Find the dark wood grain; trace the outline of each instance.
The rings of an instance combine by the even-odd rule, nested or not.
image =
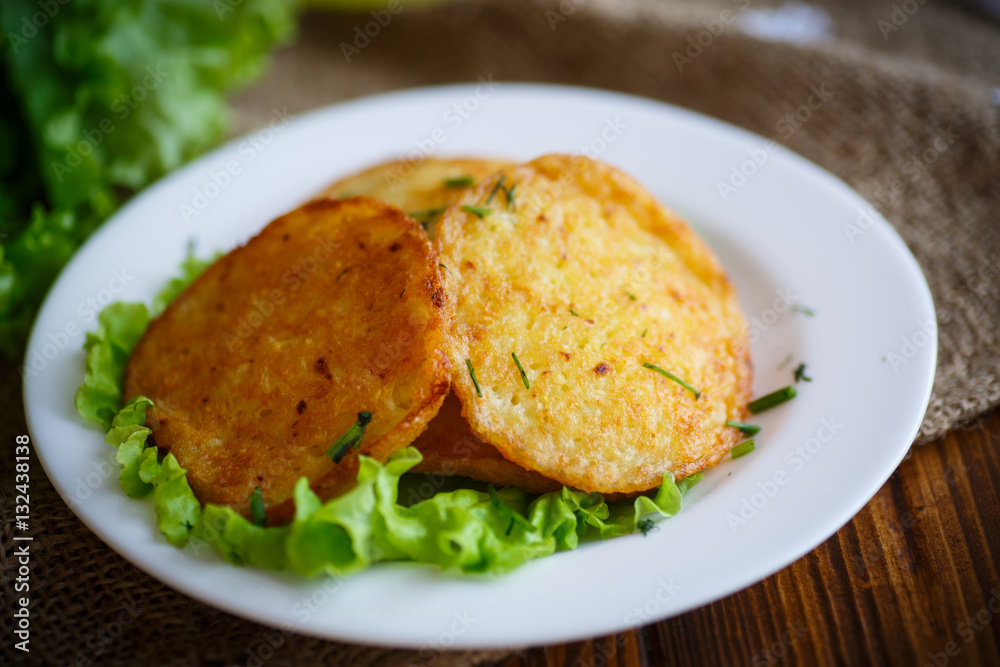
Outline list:
[[[852,521],[814,551],[769,578],[738,593],[684,615],[617,636],[603,637],[580,643],[531,649],[500,663],[502,667],[627,667],[673,665],[905,665],[941,667],[948,665],[1000,665],[1000,465],[1000,410],[935,442],[915,449],[862,511]]]

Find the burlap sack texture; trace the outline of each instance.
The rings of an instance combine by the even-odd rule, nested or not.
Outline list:
[[[719,1],[691,3],[654,0],[551,2],[540,1],[471,0],[423,10],[406,8],[348,64],[339,47],[370,16],[309,14],[299,44],[279,54],[271,76],[235,100],[242,131],[267,123],[275,105],[296,113],[341,100],[396,88],[471,80],[490,74],[494,80],[559,82],[620,90],[683,105],[772,137],[838,175],[875,204],[898,229],[918,259],[931,285],[939,315],[940,356],[934,395],[919,438],[926,441],[1000,401],[1000,351],[994,326],[1000,301],[1000,232],[996,229],[1000,198],[1000,28],[963,11],[941,4],[915,4],[915,12],[896,15],[899,30],[888,30],[879,20],[891,20],[892,8],[830,0],[824,7],[830,21],[828,38],[797,45],[752,37],[734,23],[680,71],[673,60],[725,8],[744,15],[738,2]],[[359,647],[294,635],[278,638],[268,629],[189,600],[127,564],[83,526],[55,493],[35,459],[32,464],[32,652],[26,655],[12,649],[10,615],[0,615],[0,662],[15,664],[185,665],[189,664],[346,665],[378,666],[487,664],[501,658],[505,652],[423,653]],[[17,564],[9,528],[13,521],[13,448],[3,448],[3,608],[12,610]],[[17,373],[5,368],[0,393],[4,443],[24,432]],[[776,124],[805,101],[812,87],[825,85],[834,96],[789,138],[778,136]],[[941,135],[955,137],[944,150],[927,152]],[[767,5],[754,2],[750,10],[775,23]],[[910,164],[920,164],[918,180],[911,180]]]

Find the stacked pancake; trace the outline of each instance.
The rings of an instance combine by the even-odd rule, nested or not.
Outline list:
[[[315,200],[271,223],[259,235],[216,262],[153,322],[131,356],[126,373],[126,399],[143,394],[154,402],[146,417],[158,447],[174,452],[199,500],[226,506],[249,517],[249,495],[260,486],[270,526],[292,518],[292,488],[303,475],[322,499],[332,498],[353,487],[361,454],[383,461],[396,450],[413,444],[424,455],[419,472],[457,475],[539,494],[566,486],[605,494],[632,495],[655,488],[669,469],[678,479],[718,463],[739,442],[740,432],[725,422],[744,420],[751,382],[748,339],[735,288],[706,244],[631,177],[608,165],[582,156],[548,155],[519,166],[492,160],[432,160],[386,163],[339,181]]]

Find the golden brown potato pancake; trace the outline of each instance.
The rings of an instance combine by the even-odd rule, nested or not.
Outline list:
[[[449,306],[454,312],[446,338],[452,366],[453,390],[463,404],[472,430],[512,461],[568,486],[605,493],[634,493],[658,486],[666,469],[679,478],[717,463],[738,441],[739,433],[724,422],[743,418],[751,384],[746,328],[735,290],[712,252],[689,228],[630,177],[608,165],[582,157],[550,155],[484,180],[445,213],[437,228],[436,240]],[[524,380],[512,355],[516,354],[524,370]],[[693,386],[690,390],[661,371]],[[501,178],[503,187],[490,198]]]
[[[368,198],[314,201],[270,223],[259,235],[219,260],[188,288],[150,326],[128,362],[125,380],[126,399],[143,394],[156,404],[146,416],[157,445],[172,452],[184,468],[193,491],[202,502],[228,506],[248,517],[250,493],[260,486],[270,526],[291,519],[293,485],[304,475],[321,499],[338,495],[355,484],[359,452],[381,460],[415,440],[438,409],[449,387],[448,362],[442,350],[442,299],[438,263],[425,233],[399,210]],[[365,410],[373,415],[359,447],[336,464],[325,454]]]
[[[321,195],[334,198],[353,194],[373,197],[397,207],[417,218],[433,238],[435,224],[446,208],[455,202],[475,183],[503,169],[511,167],[510,163],[492,159],[455,158],[451,159],[427,159],[419,162],[395,161],[377,165],[343,179],[328,187]],[[505,459],[496,448],[476,438],[461,415],[461,404],[456,400],[447,398],[439,414],[430,422],[428,429],[414,444],[424,456],[424,461],[414,468],[414,472],[454,475],[460,475],[499,486],[517,486],[527,491],[538,493],[558,489],[560,485]]]
[[[454,395],[448,394],[438,413],[430,422],[427,429],[413,444],[423,455],[423,460],[411,472],[450,476],[458,475],[500,486],[514,486],[530,493],[544,493],[560,489],[561,485],[506,459],[495,447],[484,442],[473,433],[461,412],[461,403]]]
[[[434,226],[445,208],[452,204],[472,185],[502,169],[509,167],[510,163],[498,160],[464,158],[442,159],[429,158],[418,162],[402,160],[383,163],[342,179],[325,189],[321,196],[335,198],[356,195],[368,196],[398,207],[422,224],[433,239]]]

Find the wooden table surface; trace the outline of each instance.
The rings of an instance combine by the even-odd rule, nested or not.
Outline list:
[[[587,642],[533,649],[500,663],[501,667],[618,667],[692,665],[903,665],[943,667],[947,665],[1000,665],[1000,413],[999,409],[933,443],[915,448],[867,506],[847,525],[811,553],[767,579],[736,594],[686,614],[620,635],[597,638]]]

